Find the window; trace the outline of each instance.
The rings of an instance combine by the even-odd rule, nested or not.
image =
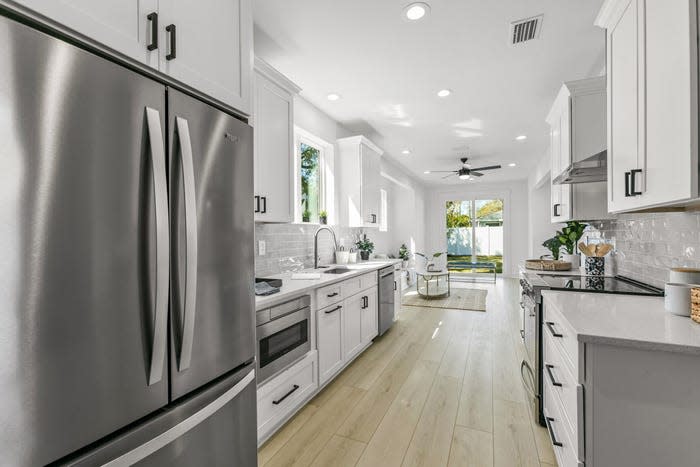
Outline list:
[[[333,146],[301,128],[295,127],[295,222],[320,223],[320,214],[325,211],[329,218],[332,205],[332,196],[328,196],[332,191],[332,170]]]

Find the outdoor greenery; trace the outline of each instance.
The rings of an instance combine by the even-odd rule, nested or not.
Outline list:
[[[587,227],[587,224],[583,224],[576,221],[568,221],[563,229],[556,233],[558,241],[566,249],[567,253],[571,255],[574,254],[579,240],[583,234],[584,229]]]
[[[503,257],[499,255],[498,256],[494,255],[490,256],[484,255],[477,255],[477,262],[490,262],[496,264],[496,273],[502,273],[503,267]],[[472,262],[472,256],[455,255],[448,255],[448,264],[451,262]],[[485,269],[451,269],[451,271],[456,272],[491,272]]]
[[[320,165],[320,151],[316,148],[302,143],[300,144],[301,164],[301,195],[302,219],[305,222],[315,221],[319,220]]]

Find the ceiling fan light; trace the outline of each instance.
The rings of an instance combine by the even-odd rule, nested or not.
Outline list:
[[[469,180],[470,176],[467,174],[460,174],[459,177],[459,179],[464,180]]]

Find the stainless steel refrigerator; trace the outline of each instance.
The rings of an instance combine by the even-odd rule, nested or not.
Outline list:
[[[77,465],[256,466],[256,403],[254,378],[253,213],[249,208],[253,193],[252,128],[226,113],[113,62],[1,15],[0,20],[0,310],[0,465],[33,466],[51,463]]]

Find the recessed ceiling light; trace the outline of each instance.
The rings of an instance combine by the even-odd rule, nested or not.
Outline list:
[[[404,149],[403,151],[402,149],[402,154],[407,155],[411,154],[411,151],[408,149]]]
[[[515,138],[515,139],[519,141],[522,141],[527,139],[527,136],[525,135],[520,135]]]
[[[511,167],[515,167],[516,165],[516,163],[509,163],[508,166]]]
[[[451,94],[451,90],[447,89],[443,89],[439,91],[438,90],[437,96],[443,98],[448,96]]]
[[[341,97],[339,94],[335,93],[331,93],[327,95],[327,99],[330,101],[338,101]]]
[[[425,173],[423,174],[429,174],[432,172],[428,170],[427,170],[423,172]]]
[[[416,21],[421,19],[427,15],[430,11],[429,5],[423,2],[416,2],[408,5],[404,8],[403,13],[406,19],[412,21]]]

